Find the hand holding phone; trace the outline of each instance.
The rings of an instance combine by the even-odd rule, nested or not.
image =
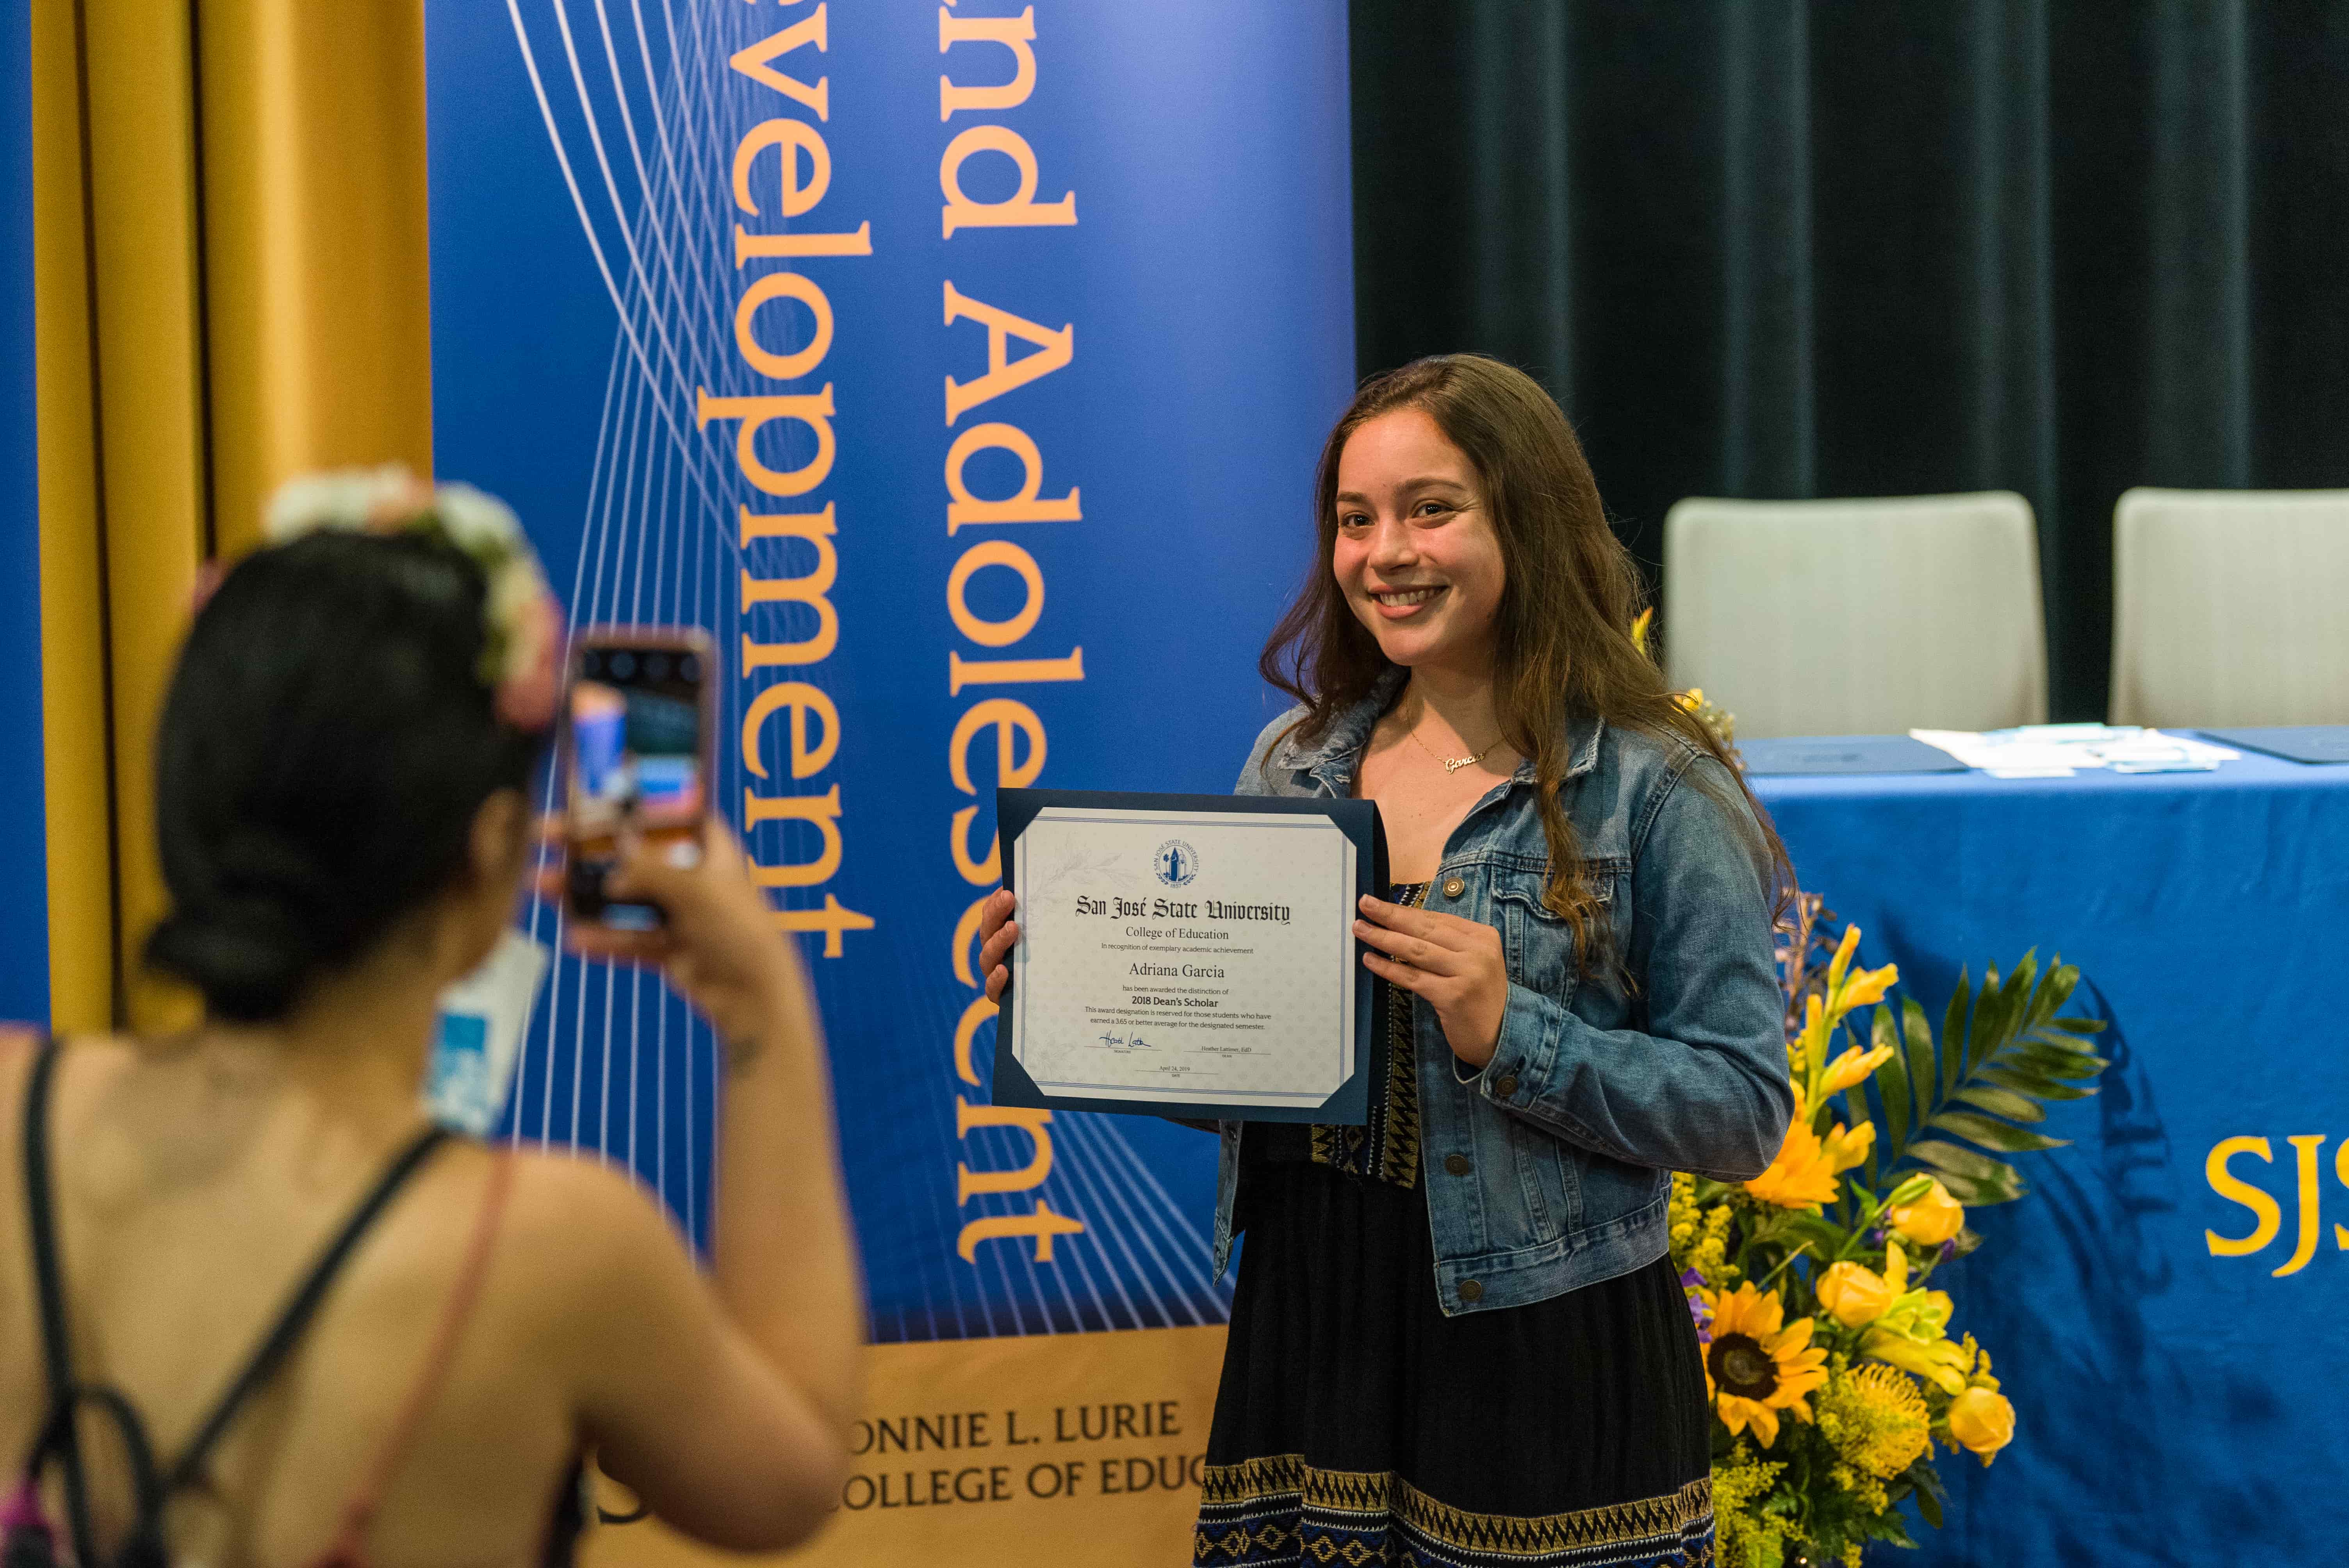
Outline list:
[[[690,870],[703,856],[713,755],[711,690],[714,662],[708,635],[695,628],[595,628],[575,638],[564,733],[565,871],[564,894],[571,920],[621,937],[658,933],[666,921],[659,904],[616,897],[608,883],[620,861],[622,841],[641,841],[657,863]]]

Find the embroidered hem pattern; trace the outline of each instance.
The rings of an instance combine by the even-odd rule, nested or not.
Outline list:
[[[1432,1499],[1392,1474],[1322,1470],[1289,1454],[1206,1469],[1194,1560],[1202,1568],[1265,1568],[1287,1564],[1395,1568],[1710,1568],[1715,1562],[1710,1478],[1700,1479],[1666,1496],[1552,1515],[1527,1517],[1468,1512]]]

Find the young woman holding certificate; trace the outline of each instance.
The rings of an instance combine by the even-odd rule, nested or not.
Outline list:
[[[1299,702],[1262,734],[1238,780],[1242,794],[1369,797],[1380,804],[1396,886],[1361,906],[1362,960],[1389,989],[1387,1065],[1365,1128],[1226,1123],[1216,1233],[1219,1267],[1237,1230],[1248,1233],[1212,1434],[1195,1562],[1651,1564],[1711,1561],[1707,1373],[1686,1298],[1666,1259],[1669,1171],[1749,1179],[1774,1158],[1791,1111],[1771,932],[1785,853],[1716,742],[1675,704],[1630,634],[1640,585],[1564,415],[1533,380],[1487,358],[1425,359],[1366,384],[1328,439],[1316,480],[1319,565],[1269,640],[1264,673]],[[1007,923],[985,943],[991,995],[1017,926]]]

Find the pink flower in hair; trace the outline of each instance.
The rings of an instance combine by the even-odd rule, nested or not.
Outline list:
[[[509,655],[506,672],[496,689],[495,711],[501,721],[523,733],[536,733],[552,724],[559,699],[561,682],[562,614],[551,593],[543,590],[519,617],[512,634],[515,645]]]

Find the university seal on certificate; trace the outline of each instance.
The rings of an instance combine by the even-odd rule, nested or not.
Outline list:
[[[1007,1104],[1212,1119],[1359,1123],[1366,1119],[1372,986],[1350,932],[1360,895],[1384,892],[1384,850],[1375,805],[1363,800],[1008,789],[998,792],[1005,882],[1018,895],[1019,929],[999,1026],[994,1100]]]

